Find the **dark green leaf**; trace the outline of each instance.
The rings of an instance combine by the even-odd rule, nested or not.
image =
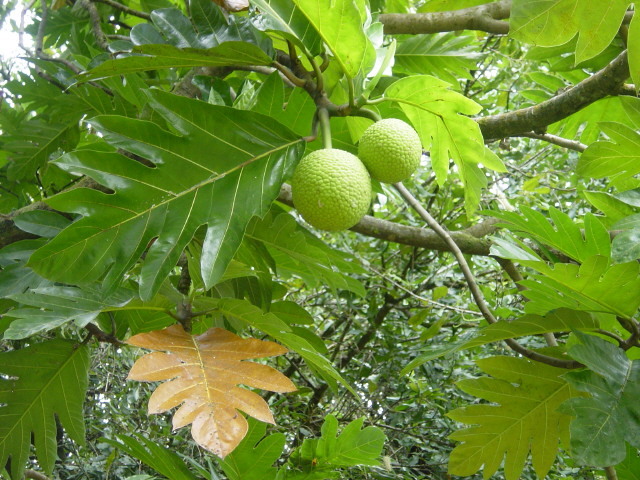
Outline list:
[[[247,238],[256,240],[264,244],[275,261],[279,274],[293,274],[300,277],[311,286],[326,285],[333,289],[342,289],[351,291],[361,296],[365,296],[365,289],[359,281],[351,277],[348,273],[364,273],[362,269],[355,259],[330,248],[299,226],[291,216],[283,213],[276,216],[266,216],[264,220],[255,222],[246,234]]]
[[[131,436],[125,435],[116,435],[117,440],[102,438],[101,441],[109,444],[123,451],[129,455],[141,461],[152,468],[159,473],[172,480],[198,480],[198,477],[191,473],[188,467],[182,459],[174,452],[167,448],[157,444],[141,435],[135,433]]]
[[[273,60],[254,44],[236,41],[229,41],[209,49],[185,48],[178,48],[171,45],[142,45],[134,48],[134,53],[142,54],[112,60],[108,60],[81,76],[81,80],[86,81],[99,79],[117,75],[166,68],[173,68],[207,66],[211,67],[233,65],[270,65]]]
[[[14,222],[18,228],[29,233],[43,237],[49,238],[53,237],[70,224],[70,220],[55,212],[44,210],[32,210],[34,211],[25,212],[14,218]]]
[[[83,404],[88,383],[89,356],[88,347],[63,340],[52,340],[17,350],[0,353],[0,448],[0,465],[6,465],[8,457],[11,456],[11,477],[20,480],[30,454],[31,434],[35,446],[39,464],[46,473],[52,472],[56,457],[56,416],[72,440],[83,445],[85,433],[83,414]]]
[[[19,308],[9,311],[6,315],[15,319],[5,333],[5,339],[20,339],[29,337],[43,331],[50,330],[71,321],[82,327],[91,322],[103,311],[113,307],[125,306],[133,297],[133,291],[122,288],[117,290],[108,297],[104,298],[102,292],[89,288],[80,289],[72,287],[51,286],[32,289],[26,293],[11,295],[12,299],[21,304],[33,308]]]
[[[571,357],[587,366],[589,370],[585,370],[567,373],[565,377],[573,387],[590,395],[590,397],[569,400],[562,405],[562,411],[576,417],[571,424],[571,444],[572,456],[581,464],[603,467],[615,465],[623,461],[626,455],[625,440],[636,448],[640,448],[640,426],[637,421],[640,416],[640,407],[638,403],[640,396],[640,362],[629,360],[622,349],[602,339],[576,332],[580,343],[570,348],[568,353]]]
[[[111,196],[95,190],[75,189],[48,200],[57,210],[77,212],[85,217],[70,226],[32,256],[29,265],[46,277],[73,284],[91,284],[107,273],[103,283],[111,290],[119,283],[123,275],[148,247],[140,278],[142,299],[148,300],[152,297],[176,263],[181,253],[201,225],[208,225],[201,262],[203,279],[208,289],[220,279],[240,242],[247,224],[253,216],[264,215],[279,192],[282,181],[290,175],[303,150],[303,143],[294,134],[267,117],[156,91],[149,94],[151,106],[179,131],[180,135],[171,134],[150,122],[112,116],[98,117],[93,124],[110,143],[154,162],[154,169],[115,152],[78,151],[61,158],[57,164],[66,170],[87,174],[117,192]]]

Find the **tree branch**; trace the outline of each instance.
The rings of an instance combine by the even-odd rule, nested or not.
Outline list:
[[[520,137],[526,137],[545,141],[549,143],[569,149],[574,151],[583,152],[588,146],[580,142],[567,139],[554,135],[546,133],[544,134],[540,134],[533,132],[527,132],[514,135]]]
[[[393,185],[402,197],[420,216],[428,225],[434,231],[446,242],[456,259],[470,290],[473,298],[484,318],[491,324],[497,323],[498,321],[489,309],[484,299],[483,295],[476,282],[472,272],[462,252],[450,235],[448,231],[441,226],[413,196],[402,183],[397,183]],[[521,345],[513,339],[505,339],[505,343],[513,350],[527,358],[550,365],[561,368],[573,369],[582,367],[583,365],[577,361],[560,359],[537,353],[526,348]]]
[[[629,76],[629,68],[626,49],[608,65],[595,74],[555,97],[534,106],[506,113],[485,117],[478,118],[477,120],[485,140],[503,138],[533,131],[541,134],[547,126],[565,118],[589,105],[597,100],[618,92]]]
[[[98,45],[102,49],[109,52],[109,43],[102,29],[101,25],[101,21],[100,14],[97,9],[92,0],[81,0],[81,4],[87,11],[89,13],[91,29]]]
[[[50,478],[45,475],[30,469],[28,469],[24,471],[24,479],[41,480],[51,480]]]
[[[504,0],[497,2],[453,11],[411,14],[383,14],[378,18],[384,24],[384,34],[419,34],[467,30],[478,30],[496,34],[507,34],[509,30],[509,23],[501,20],[508,18],[510,14],[511,0]]]
[[[88,323],[84,328],[89,332],[90,336],[95,338],[99,341],[102,342],[110,343],[116,346],[122,346],[127,345],[112,334],[107,333],[103,331],[96,325],[92,323]]]
[[[350,230],[364,235],[388,241],[433,250],[450,252],[450,248],[436,233],[420,228],[403,225],[369,216],[365,216]],[[451,232],[452,237],[460,249],[466,254],[488,256],[491,244],[488,240],[477,238],[481,234],[486,235],[496,230],[497,219],[490,219],[466,230]],[[290,186],[285,184],[282,188],[278,200],[288,205],[293,206]]]

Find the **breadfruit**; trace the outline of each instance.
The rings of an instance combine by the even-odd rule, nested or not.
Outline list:
[[[294,206],[307,222],[318,229],[333,231],[345,230],[356,224],[368,211],[372,195],[370,175],[364,165],[354,154],[338,149],[323,149],[312,152],[300,161],[291,180],[292,193]]]
[[[384,183],[396,183],[407,179],[415,172],[419,165],[422,154],[422,146],[418,134],[412,127],[402,120],[390,118],[379,121],[367,128],[359,141],[358,156],[368,170],[372,178]]]

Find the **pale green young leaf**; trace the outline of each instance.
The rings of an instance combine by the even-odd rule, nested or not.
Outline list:
[[[251,0],[252,4],[259,8],[261,16],[255,22],[259,28],[269,31],[281,36],[285,39],[291,41],[296,45],[313,56],[319,55],[322,51],[323,45],[323,41],[319,34],[310,23],[309,20],[292,0]]]
[[[638,165],[640,161],[640,134],[631,127],[620,123],[608,122],[603,122],[599,124],[603,132],[608,135],[610,141],[603,140],[593,143],[582,153],[577,166],[577,172],[581,177],[598,178],[608,177],[627,178],[635,175],[640,172]]]
[[[475,211],[479,203],[481,189],[487,186],[486,176],[478,164],[482,164],[498,171],[505,171],[505,167],[496,155],[487,151],[478,123],[465,115],[476,115],[481,109],[480,105],[458,93],[451,90],[448,83],[428,75],[418,75],[401,79],[393,83],[386,90],[384,96],[387,100],[398,103],[417,131],[423,144],[423,148],[430,151],[432,166],[438,183],[443,185],[449,175],[449,163],[452,158],[457,167],[465,188],[465,205],[468,213]]]
[[[52,471],[57,455],[56,432],[56,416],[72,440],[80,444],[84,444],[85,431],[83,413],[83,404],[88,383],[89,356],[88,347],[64,340],[57,339],[31,345],[22,349],[0,353],[0,465],[5,465],[11,456],[11,476],[15,479],[21,478],[29,457],[32,434],[39,464],[47,475]]]
[[[22,213],[14,218],[14,222],[17,227],[26,232],[31,233],[40,237],[50,238],[55,236],[64,228],[70,224],[70,220],[55,212],[44,210],[33,210]]]
[[[294,471],[286,476],[287,480],[341,478],[337,468],[361,465],[375,466],[380,464],[380,458],[384,444],[385,436],[381,429],[371,426],[363,428],[364,418],[360,418],[351,422],[338,434],[338,421],[334,415],[327,415],[321,429],[321,437],[316,439],[305,439],[300,447],[291,455],[290,464],[295,467]]]
[[[282,181],[290,175],[304,148],[303,140],[267,116],[218,106],[158,91],[149,92],[150,106],[180,133],[170,133],[151,122],[112,116],[98,117],[92,124],[111,145],[131,152],[154,163],[154,169],[116,152],[78,151],[65,156],[56,163],[64,169],[89,175],[117,193],[108,195],[96,190],[74,189],[47,200],[55,209],[80,213],[84,217],[64,230],[31,257],[29,265],[45,277],[72,284],[83,285],[102,279],[107,289],[115,289],[124,274],[148,248],[140,276],[142,300],[152,298],[199,227],[207,224],[201,260],[201,274],[208,289],[220,279],[241,241],[246,226],[253,216],[264,215],[279,192]]]
[[[529,0],[514,0],[511,8],[510,25],[510,36],[524,42],[542,46],[555,46],[564,44],[579,34],[576,46],[576,63],[592,58],[604,50],[611,42],[618,31],[628,7],[632,2],[628,0],[612,0],[594,3],[590,0],[538,0],[533,2]]]
[[[634,14],[629,25],[627,42],[628,50],[629,69],[632,81],[636,86],[636,91],[640,83],[640,18]]]
[[[284,433],[275,433],[265,436],[266,430],[266,424],[248,417],[249,429],[243,440],[232,452],[219,462],[229,480],[274,480],[278,472],[278,468],[273,466],[274,462],[281,456],[286,441]]]
[[[152,468],[157,472],[173,480],[198,480],[185,463],[175,452],[152,441],[139,434],[134,433],[130,436],[126,435],[116,435],[116,440],[105,438],[100,440],[121,450],[127,454],[139,460]]]
[[[134,293],[130,289],[119,288],[106,298],[101,291],[87,287],[81,289],[73,287],[53,286],[46,287],[36,288],[25,293],[15,294],[8,297],[19,303],[21,307],[9,311],[6,315],[10,318],[14,318],[4,335],[5,339],[21,339],[56,328],[69,322],[74,321],[80,328],[95,320],[102,311],[115,307],[125,306],[133,297]]]
[[[139,54],[116,59],[108,60],[80,76],[81,81],[87,81],[101,79],[117,75],[167,68],[196,67],[208,66],[213,67],[232,65],[270,65],[273,61],[266,53],[255,44],[238,41],[228,41],[209,49],[189,48],[180,48],[170,45],[143,45],[135,47],[133,52]]]
[[[517,212],[491,211],[492,215],[504,221],[502,225],[526,238],[531,238],[566,255],[579,262],[594,255],[610,256],[611,252],[611,244],[609,232],[593,214],[587,214],[584,218],[584,223],[582,227],[574,222],[570,217],[554,207],[549,207],[549,217],[527,206],[521,206]]]
[[[370,41],[364,31],[361,19],[361,13],[353,0],[293,0],[293,2],[315,29],[326,45],[330,49],[344,74],[351,79],[360,73],[366,74],[373,65],[375,58],[375,51]]]
[[[625,440],[636,448],[640,448],[640,427],[636,419],[640,417],[640,408],[638,402],[640,395],[640,362],[629,360],[622,349],[600,338],[576,332],[580,343],[571,347],[568,353],[574,359],[586,365],[589,369],[567,373],[563,376],[576,389],[589,394],[589,398],[571,399],[562,405],[561,411],[576,417],[571,423],[571,447],[572,455],[578,463],[593,466],[604,467],[619,464],[626,456]]]
[[[605,218],[601,220],[608,226],[625,218],[635,213],[636,210],[607,192],[597,191],[585,191],[584,195],[587,201],[596,208],[605,214]]]
[[[448,82],[453,86],[457,86],[459,78],[468,79],[472,78],[469,71],[475,68],[480,55],[468,46],[473,42],[473,37],[451,33],[444,34],[422,35],[411,36],[398,44],[393,71],[411,75],[420,72],[428,72],[432,75]]]
[[[552,267],[542,262],[522,262],[541,273],[533,274],[530,279],[519,282],[528,289],[521,293],[531,300],[524,308],[529,313],[542,314],[561,307],[585,311],[609,313],[627,318],[633,316],[640,305],[640,285],[639,266],[637,262],[631,262],[612,265],[609,257],[595,255],[584,260],[582,265],[557,263]]]
[[[454,432],[449,438],[461,442],[451,453],[449,461],[449,472],[455,475],[470,476],[482,468],[484,478],[490,478],[504,462],[504,472],[506,480],[517,480],[522,472],[527,458],[531,453],[531,463],[539,478],[544,478],[554,462],[560,442],[567,443],[571,416],[557,412],[558,406],[567,400],[580,395],[562,377],[566,370],[515,357],[492,357],[476,361],[479,368],[490,376],[459,381],[457,386],[467,393],[487,401],[491,404],[478,404],[460,408],[448,413],[452,419],[473,426]]]
[[[422,350],[420,355],[414,359],[402,369],[401,374],[406,374],[417,367],[429,361],[464,350],[502,340],[549,333],[568,332],[576,330],[582,330],[587,331],[599,328],[599,324],[596,318],[589,313],[562,308],[558,308],[544,316],[528,314],[512,321],[504,320],[477,330],[471,330],[456,341],[448,342],[444,345],[434,345]]]

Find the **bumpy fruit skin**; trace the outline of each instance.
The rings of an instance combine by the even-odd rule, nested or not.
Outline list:
[[[344,230],[353,226],[367,213],[371,200],[372,193],[370,175],[358,157],[346,151],[335,149],[325,149],[315,151],[303,158],[298,165],[291,180],[292,194],[295,207],[308,223],[319,229],[330,231]]]
[[[397,119],[383,119],[370,126],[364,133],[360,140],[358,152],[358,156],[370,172],[372,178],[384,183],[396,183],[407,179],[415,172],[419,165],[422,153],[422,146],[417,132],[404,121]]]

